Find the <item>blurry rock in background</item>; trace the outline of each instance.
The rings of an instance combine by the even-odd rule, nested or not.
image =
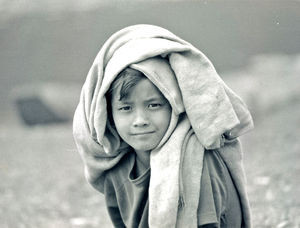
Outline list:
[[[17,109],[20,116],[26,125],[33,126],[31,125],[45,124],[60,123],[65,122],[68,120],[65,118],[61,117],[58,115],[45,104],[40,98],[36,96],[37,97],[21,97],[16,100]]]
[[[42,83],[44,84],[27,85],[19,86],[14,88],[12,92],[13,102],[15,103],[16,107],[17,116],[21,119],[24,124],[28,126],[42,125],[55,124],[62,124],[71,121],[73,116],[80,92],[80,88],[79,85],[70,84],[68,85],[64,84],[52,83]]]

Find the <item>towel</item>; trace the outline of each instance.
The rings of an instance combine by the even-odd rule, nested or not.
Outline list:
[[[167,99],[171,105],[172,109],[170,124],[167,131],[157,147],[152,150],[150,158],[151,173],[151,177],[149,189],[149,227],[197,227],[197,211],[200,194],[200,187],[204,152],[204,148],[200,143],[196,144],[194,140],[191,139],[195,132],[191,129],[191,125],[185,111],[180,89],[178,85],[177,79],[168,61],[160,56],[148,58],[140,62],[130,65],[131,68],[141,71],[162,93]],[[184,171],[187,175],[183,178]]]
[[[149,190],[149,227],[197,227],[197,213],[195,200],[199,200],[203,153],[205,149],[216,149],[225,147],[224,138],[233,139],[250,130],[253,126],[252,118],[245,104],[220,78],[212,64],[204,54],[196,48],[167,30],[153,25],[135,25],[124,28],[112,35],[105,43],[96,57],[88,74],[81,93],[80,100],[75,112],[73,124],[73,133],[76,144],[85,166],[85,173],[88,180],[98,191],[103,192],[103,183],[105,176],[105,171],[110,169],[116,165],[127,151],[128,145],[122,141],[107,120],[107,109],[105,95],[115,77],[127,66],[141,71],[163,94],[169,102],[172,108],[171,120],[167,131],[158,146],[151,151],[150,158],[151,174]],[[235,172],[234,179],[235,184],[245,185],[243,167],[239,158],[241,152],[237,150],[238,154],[230,153],[226,157],[230,172]],[[249,205],[244,186],[237,186],[242,202],[242,207],[245,227],[251,227]],[[190,173],[187,179],[182,173]],[[190,221],[189,226],[183,221]]]

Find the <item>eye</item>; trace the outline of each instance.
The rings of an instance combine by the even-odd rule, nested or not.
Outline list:
[[[159,103],[152,103],[148,105],[148,108],[153,109],[158,109],[163,105]]]
[[[131,106],[121,106],[123,107],[119,107],[118,110],[122,112],[127,112],[131,110],[132,109]]]

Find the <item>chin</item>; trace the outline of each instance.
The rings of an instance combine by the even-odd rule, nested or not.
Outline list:
[[[155,145],[143,145],[141,146],[131,146],[135,149],[133,150],[140,151],[149,151],[155,148],[157,146]]]

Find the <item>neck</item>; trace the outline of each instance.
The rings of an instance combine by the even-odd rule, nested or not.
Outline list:
[[[146,170],[150,167],[150,151],[136,151],[136,168],[137,176],[139,176]]]

